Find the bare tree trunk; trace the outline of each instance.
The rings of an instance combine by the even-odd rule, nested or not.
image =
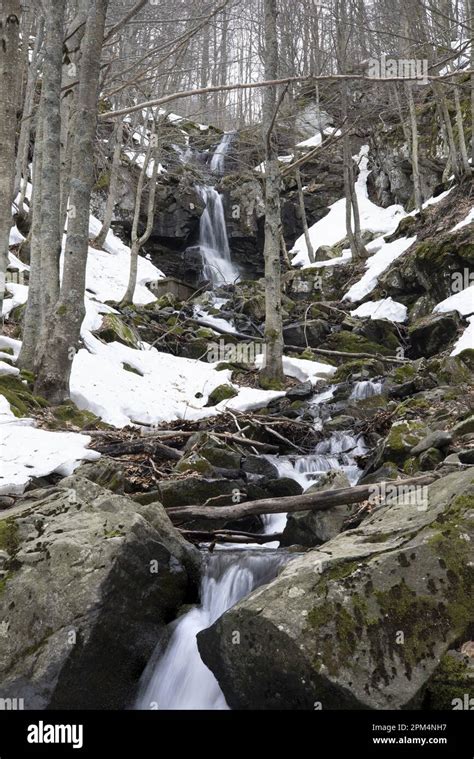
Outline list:
[[[472,71],[474,71],[474,0],[466,0],[466,14],[470,30],[470,66]],[[471,171],[474,172],[474,73],[471,73],[470,77],[471,91]]]
[[[304,201],[304,197],[301,179],[301,173],[298,166],[295,171],[298,191],[298,196],[301,215],[304,234],[306,244],[308,252],[309,261],[314,264],[315,258],[315,253],[312,244],[307,219]]]
[[[43,43],[44,31],[44,18],[39,19],[31,61],[28,69],[27,80],[25,91],[24,104],[17,151],[16,172],[14,191],[14,196],[21,192],[20,200],[18,204],[18,212],[21,217],[24,213],[23,207],[28,179],[28,162],[30,135],[31,134],[34,110],[34,93],[38,74],[38,70],[41,48]]]
[[[265,167],[265,242],[264,246],[266,315],[265,324],[265,365],[260,374],[260,383],[263,387],[277,389],[282,387],[284,378],[282,361],[283,347],[281,291],[280,238],[281,217],[279,192],[280,188],[280,178],[277,152],[272,139],[272,133],[277,107],[277,87],[267,87],[264,94],[263,117],[266,156]],[[277,0],[264,0],[265,20],[265,76],[269,79],[276,79],[278,64],[277,14]]]
[[[419,166],[418,131],[415,105],[413,95],[412,84],[406,83],[406,92],[409,109],[410,118],[411,146],[410,151],[412,168],[414,191],[414,198],[415,206],[421,214],[422,208],[422,196]]]
[[[61,403],[69,397],[69,381],[73,359],[79,342],[81,326],[85,313],[84,295],[89,233],[89,206],[94,177],[92,157],[97,119],[97,108],[101,53],[108,0],[91,0],[87,17],[80,67],[77,119],[72,158],[70,203],[71,211],[68,222],[68,229],[64,259],[64,269],[60,297],[51,319],[44,351],[37,375],[36,392],[54,403]]]
[[[141,170],[138,182],[134,213],[134,218],[132,228],[130,269],[127,289],[121,302],[123,305],[132,303],[137,281],[138,260],[138,256],[140,249],[149,238],[153,228],[154,214],[154,207],[157,183],[158,165],[158,151],[152,149],[153,134],[151,138],[143,166]],[[149,184],[147,211],[147,222],[145,231],[139,238],[138,233],[138,227],[141,205],[142,196],[148,168],[154,153],[152,173]]]
[[[40,236],[41,226],[41,195],[42,173],[42,143],[43,121],[40,108],[35,144],[33,164],[33,186],[31,215],[32,213],[30,252],[30,271],[28,297],[24,318],[22,347],[16,364],[21,368],[34,372],[35,364],[35,357],[41,320],[41,240]]]
[[[104,218],[102,227],[94,242],[99,248],[103,247],[105,240],[110,229],[119,186],[123,135],[123,121],[119,121],[115,126],[114,131],[114,148],[112,162],[110,172],[110,178],[107,199],[104,214]]]
[[[48,0],[46,18],[46,34],[42,89],[42,117],[43,121],[42,144],[41,215],[41,295],[42,299],[40,333],[40,343],[45,335],[46,327],[59,296],[59,267],[62,237],[60,222],[61,185],[60,180],[60,105],[62,74],[62,55],[64,28],[65,0]],[[41,343],[38,350],[43,348]]]
[[[8,263],[9,243],[9,238],[12,221],[11,205],[15,172],[15,149],[16,115],[18,101],[17,80],[19,68],[20,51],[19,46],[19,31],[21,15],[21,8],[19,0],[3,0],[0,7],[0,317],[2,312],[5,287],[5,280]]]

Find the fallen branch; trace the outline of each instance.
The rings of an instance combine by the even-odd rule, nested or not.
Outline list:
[[[428,473],[419,477],[337,489],[308,494],[278,498],[263,499],[215,508],[196,505],[168,508],[167,513],[174,522],[196,518],[205,519],[237,519],[253,515],[269,514],[305,511],[324,511],[339,505],[358,503],[366,500],[376,492],[394,494],[393,488],[405,488],[409,486],[416,486],[427,485],[438,479],[439,475],[434,473]]]
[[[121,443],[103,444],[96,447],[97,451],[105,455],[113,457],[131,454],[145,453],[149,456],[160,459],[171,459],[177,461],[182,458],[183,453],[175,449],[165,445],[154,439],[146,438],[142,438],[137,440],[129,440]]]
[[[282,539],[282,533],[278,533],[266,535],[262,535],[246,532],[228,530],[204,531],[180,529],[181,534],[188,540],[192,542],[203,543],[231,543],[246,544],[251,543],[264,544],[269,542],[278,541]]]

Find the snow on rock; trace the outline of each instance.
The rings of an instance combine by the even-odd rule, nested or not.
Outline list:
[[[469,224],[474,222],[474,207],[473,207],[464,219],[453,227],[450,231],[450,232],[454,232],[468,225]]]
[[[10,364],[1,359],[4,355],[0,354],[0,376],[4,376],[8,375],[13,376],[18,376],[20,373],[19,369],[10,365]]]
[[[301,382],[305,382],[309,380],[315,384],[319,379],[330,376],[336,372],[336,367],[320,362],[283,356],[283,370],[285,375],[297,379]],[[264,359],[263,353],[255,359],[255,366],[260,369],[262,368]]]
[[[449,297],[435,306],[433,310],[435,312],[447,312],[457,310],[462,315],[466,316],[474,313],[474,285],[473,285]]]
[[[456,343],[451,354],[452,356],[457,355],[464,350],[469,349],[474,350],[474,316],[470,316],[467,320],[469,324],[459,339]]]
[[[9,245],[12,246],[19,244],[25,240],[25,238],[19,231],[16,225],[11,228],[9,238]]]
[[[120,300],[123,296],[127,287],[130,263],[130,248],[121,241],[113,232],[109,231],[104,246],[104,251],[89,246],[86,276],[86,287],[88,292],[93,294],[100,301],[114,300]],[[155,301],[156,298],[146,286],[147,283],[161,278],[165,275],[147,259],[139,255],[138,262],[137,284],[134,296],[134,304],[145,304]],[[102,224],[96,217],[91,216],[89,227],[91,237],[95,237],[100,231]]]
[[[383,242],[383,238],[379,238],[366,246],[369,252],[375,248],[382,241],[383,243],[378,251],[366,260],[366,271],[362,278],[352,286],[344,296],[344,298],[353,302],[360,301],[376,287],[378,278],[390,265],[394,261],[407,251],[411,245],[415,242],[416,236],[408,238],[401,238],[390,243]]]
[[[361,317],[369,317],[372,319],[386,319],[395,322],[405,322],[407,318],[407,307],[402,304],[395,301],[390,297],[377,301],[369,301],[361,305],[356,309],[351,312],[351,316]]]
[[[355,184],[355,188],[359,205],[361,228],[376,233],[387,234],[395,230],[401,218],[406,215],[401,205],[393,205],[386,208],[382,208],[376,205],[368,198],[367,179],[370,172],[368,168],[368,159],[369,145],[364,145],[357,157],[360,169],[358,178]],[[345,198],[342,198],[330,206],[329,213],[323,218],[310,227],[310,237],[314,251],[322,245],[332,246],[345,237]],[[304,233],[296,241],[291,253],[294,257],[292,264],[305,267],[315,265],[310,263]]]
[[[53,432],[34,428],[32,420],[16,419],[5,408],[5,398],[0,408],[0,456],[2,463],[0,474],[0,495],[21,494],[32,479],[55,473],[65,476],[69,476],[82,461],[93,461],[99,459],[100,453],[86,448],[92,438],[81,434],[65,432]]]
[[[2,316],[7,317],[15,307],[26,303],[28,296],[28,287],[24,285],[7,282],[5,286],[6,291],[12,295],[13,297],[7,298],[3,301]]]
[[[315,135],[297,144],[296,147],[299,148],[316,147],[321,144],[322,140],[321,132],[319,130]],[[323,130],[323,134],[326,136],[340,136],[341,134],[340,129],[335,129],[331,127],[328,127]]]

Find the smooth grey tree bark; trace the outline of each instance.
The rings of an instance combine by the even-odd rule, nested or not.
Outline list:
[[[260,383],[262,387],[276,389],[282,388],[284,379],[282,358],[284,345],[282,329],[280,242],[281,213],[280,204],[280,175],[277,151],[273,141],[272,134],[278,106],[276,85],[265,89],[263,105],[263,125],[266,157],[265,164],[265,240],[264,244],[266,313],[265,322],[265,364],[260,374]],[[269,80],[277,79],[278,67],[277,4],[276,0],[264,0],[265,26],[265,77]]]
[[[19,34],[21,15],[21,8],[19,0],[2,0],[0,7],[0,316],[3,308],[6,272],[8,264],[9,238],[12,221],[11,207],[15,172],[15,140],[18,99],[18,92],[17,85],[18,81],[20,53],[19,40]]]
[[[38,370],[35,386],[36,392],[56,404],[64,402],[69,396],[69,382],[73,360],[79,343],[81,327],[85,313],[85,283],[89,235],[89,207],[94,175],[92,159],[96,127],[101,54],[108,0],[90,0],[82,46],[82,54],[80,63],[76,129],[71,158],[70,209],[64,259],[64,268],[60,296],[51,319],[44,351]]]
[[[59,296],[59,267],[62,237],[60,218],[61,195],[60,166],[60,134],[61,124],[60,111],[64,26],[66,0],[45,0],[45,12],[46,33],[42,83],[42,117],[43,121],[42,142],[41,218],[41,303],[40,344],[46,335],[47,325]],[[40,352],[43,346],[37,345]]]

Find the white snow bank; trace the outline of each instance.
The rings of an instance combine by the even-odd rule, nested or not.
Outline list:
[[[121,241],[113,232],[109,231],[104,246],[104,250],[99,250],[89,246],[86,275],[86,289],[100,301],[115,300],[120,300],[123,296],[127,287],[130,263],[130,248]],[[152,302],[157,299],[146,286],[147,282],[154,281],[164,276],[162,272],[144,257],[139,256],[138,263],[137,284],[134,295],[134,304],[146,304]],[[91,216],[89,225],[90,237],[95,237],[100,231],[102,224],[96,217]]]
[[[436,305],[433,311],[440,313],[457,310],[462,315],[469,315],[474,313],[474,285],[473,285],[453,295]]]
[[[408,238],[402,238],[389,243],[384,243],[378,251],[366,261],[366,271],[362,278],[352,286],[344,296],[344,298],[352,302],[356,302],[362,299],[376,287],[379,275],[385,271],[393,261],[400,257],[416,241],[416,236]],[[375,240],[366,247],[369,251],[374,244],[379,242],[379,240]]]
[[[360,170],[355,186],[359,207],[361,228],[376,233],[387,234],[395,230],[401,218],[406,215],[401,205],[393,205],[387,208],[381,208],[368,199],[367,179],[370,172],[368,168],[368,158],[369,146],[365,145],[361,149],[358,157]],[[333,246],[346,236],[345,216],[346,200],[342,198],[330,206],[329,214],[311,226],[309,231],[312,245],[314,250],[323,245]],[[293,265],[314,266],[314,264],[310,264],[304,234],[296,240],[290,255],[294,256],[292,261]]]
[[[458,230],[464,227],[473,222],[474,222],[474,206],[468,213],[466,217],[460,222],[455,225],[449,232],[453,232]]]
[[[320,362],[284,356],[283,359],[283,370],[285,375],[297,379],[301,382],[305,382],[309,380],[314,384],[321,378],[328,377],[336,372],[336,367]],[[261,370],[264,358],[263,354],[256,357],[255,366]]]
[[[390,297],[377,301],[369,301],[359,306],[358,308],[351,312],[351,316],[362,317],[369,317],[372,319],[386,319],[395,322],[402,322],[406,321],[407,315],[407,307],[402,304],[395,301]]]
[[[5,286],[5,290],[13,296],[10,298],[5,298],[3,302],[2,314],[5,318],[10,314],[12,310],[18,306],[26,303],[28,296],[28,287],[24,285],[7,282]]]
[[[456,355],[467,349],[474,349],[474,316],[470,316],[467,320],[469,324],[459,339],[456,343],[452,352],[451,353],[452,356]]]
[[[10,410],[5,408],[5,399],[1,395],[2,403],[0,407],[0,456],[2,463],[0,474],[0,494],[21,494],[32,478],[45,476],[55,472],[63,476],[69,476],[82,461],[93,461],[99,458],[100,454],[87,448],[91,438],[81,434],[65,432],[53,432],[34,428],[32,420],[15,419]]]

